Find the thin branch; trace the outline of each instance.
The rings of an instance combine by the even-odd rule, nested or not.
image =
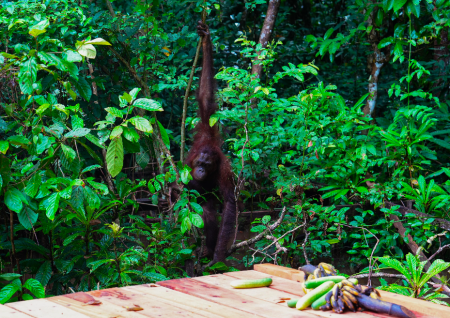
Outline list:
[[[361,229],[370,233],[377,241],[377,242],[372,250],[369,261],[369,269],[367,286],[371,287],[371,279],[373,271],[373,255],[379,243],[379,239],[370,231],[366,228],[362,227],[357,227],[345,224],[340,224],[340,225],[352,228],[356,228]]]
[[[379,273],[374,273],[370,274],[371,273],[365,274],[360,274],[349,276],[352,278],[364,278],[369,277],[369,275],[372,277],[384,277],[395,278],[406,279],[406,277],[404,275],[400,274],[395,274],[385,273],[377,272]]]
[[[302,246],[304,257],[307,265],[310,265],[310,263],[306,253],[306,247],[305,249],[307,241],[307,240],[309,236],[310,233],[305,229],[305,235],[306,235],[303,243]]]
[[[249,247],[256,242],[259,241],[266,236],[269,231],[272,231],[278,227],[282,222],[286,213],[286,208],[284,207],[281,214],[279,219],[277,221],[267,228],[265,230],[249,240],[243,241],[237,244],[233,244],[230,248],[227,253],[230,255],[236,250],[240,248],[245,246]]]
[[[438,254],[444,250],[448,248],[450,248],[450,244],[445,245],[440,247],[439,248],[433,255],[428,258],[428,260],[430,263],[432,259]]]

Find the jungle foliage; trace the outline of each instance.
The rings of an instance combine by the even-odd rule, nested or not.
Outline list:
[[[323,1],[305,0],[281,0],[271,41],[267,47],[257,44],[269,1],[253,0],[154,0],[76,1],[72,0],[0,1],[0,303],[99,288],[145,283],[186,276],[187,264],[193,264],[199,274],[250,266],[262,261],[297,267],[305,263],[305,256],[312,262],[326,261],[340,268],[342,262],[352,273],[391,266],[406,276],[419,273],[390,289],[439,302],[440,293],[424,294],[431,290],[426,281],[450,265],[437,259],[422,277],[424,259],[409,253],[413,244],[425,256],[439,251],[439,258],[448,259],[450,239],[450,133],[449,48],[450,2],[446,0]],[[198,41],[194,26],[204,12],[213,36],[219,110],[210,121],[219,124],[224,140],[223,148],[243,186],[236,189],[247,211],[267,210],[267,216],[250,220],[239,217],[241,231],[250,226],[253,233],[265,233],[284,206],[287,211],[281,224],[272,232],[283,253],[267,237],[255,243],[251,250],[229,257],[230,263],[204,267],[208,260],[193,253],[202,243],[202,211],[199,194],[184,187],[190,180],[190,169],[180,162],[183,103],[187,86],[186,152],[197,120],[195,93],[198,81],[198,66],[191,85],[190,77]],[[181,197],[175,204],[167,206],[169,190],[174,181],[181,187]],[[263,65],[260,79],[251,74],[252,62]]]

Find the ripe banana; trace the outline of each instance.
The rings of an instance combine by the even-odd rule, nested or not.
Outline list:
[[[358,302],[355,296],[347,291],[345,289],[342,293],[345,298],[349,300],[354,304],[357,305],[358,303]]]
[[[355,296],[357,296],[361,293],[359,292],[355,289],[348,286],[343,286],[342,291],[346,291],[351,294]]]

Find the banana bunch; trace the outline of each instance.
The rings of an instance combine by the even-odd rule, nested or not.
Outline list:
[[[331,291],[325,296],[326,304],[319,308],[324,311],[333,309],[337,314],[343,313],[346,308],[354,312],[360,307],[358,301],[358,297],[363,294],[372,298],[376,299],[380,299],[379,291],[371,287],[367,288],[363,291],[361,285],[356,285],[348,280],[343,280],[343,281],[335,285]]]
[[[330,264],[324,263],[322,262],[317,265],[317,267],[312,265],[306,265],[300,268],[299,269],[303,271],[305,273],[305,277],[304,280],[307,281],[318,278],[329,276],[336,276],[337,272],[335,268]],[[311,290],[304,287],[302,287],[304,293],[307,293]]]

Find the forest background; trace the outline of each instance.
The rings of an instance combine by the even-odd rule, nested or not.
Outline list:
[[[432,277],[450,266],[442,260],[450,257],[450,179],[449,48],[450,2],[445,0],[322,1],[310,0],[222,0],[218,1],[188,0],[87,1],[79,0],[9,1],[0,0],[0,303],[114,286],[139,284],[180,277],[247,268],[257,262],[271,262],[291,267],[327,261],[345,273],[378,276],[373,283],[390,290],[438,302],[448,290],[446,273]],[[182,164],[192,140],[192,129],[197,122],[195,97],[201,56],[195,22],[203,18],[212,30],[219,110],[210,120],[211,125],[218,123],[224,140],[223,150],[235,171],[235,196],[244,203],[239,207],[238,224],[227,262],[205,267],[209,260],[196,255],[195,250],[203,244],[201,209],[198,194],[183,187],[190,179],[189,168]],[[389,266],[401,272],[393,275],[398,284],[388,284],[380,270]],[[431,273],[422,284],[407,275],[424,269]],[[168,200],[174,181],[183,191],[178,202]]]

